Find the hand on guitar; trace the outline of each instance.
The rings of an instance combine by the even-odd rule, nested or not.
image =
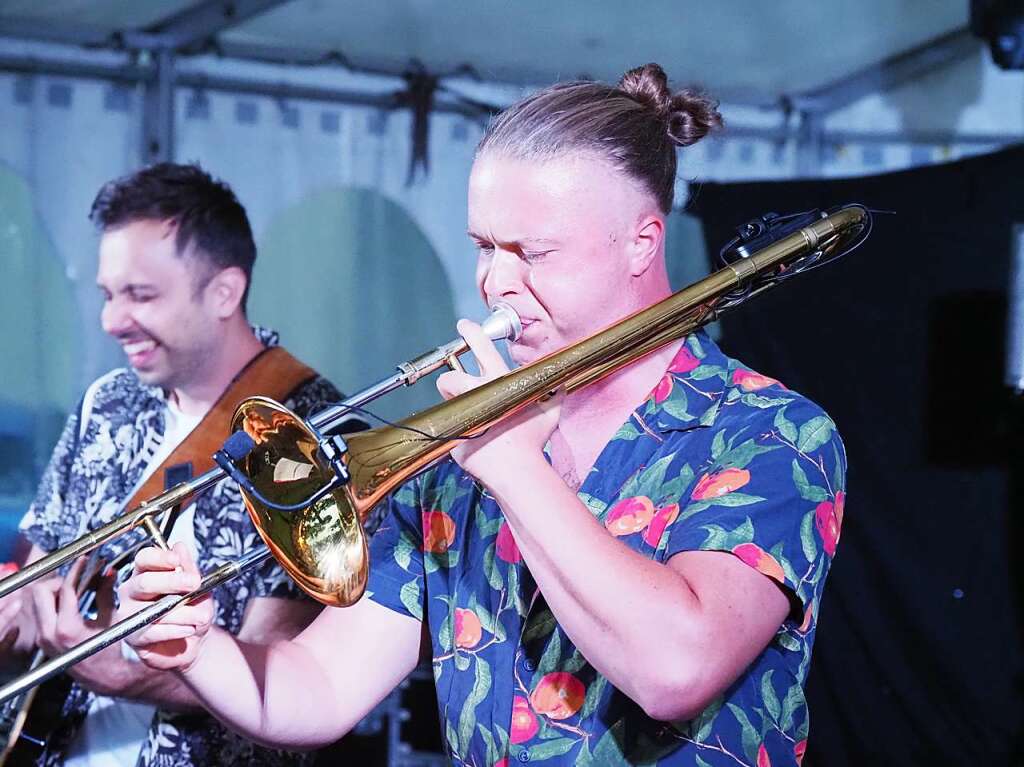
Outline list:
[[[195,660],[214,619],[214,602],[209,594],[192,604],[180,606],[156,622],[126,639],[146,665],[158,670],[186,670]],[[195,562],[183,544],[176,544],[171,551],[154,548],[143,548],[136,557],[132,576],[118,588],[120,603],[117,618],[122,618],[132,614],[168,594],[186,594],[198,588],[201,577]]]
[[[36,633],[36,644],[48,657],[55,657],[91,637],[111,624],[113,615],[113,598],[114,578],[112,574],[99,576],[88,584],[88,588],[94,589],[96,618],[88,619],[82,616],[81,582],[87,559],[83,557],[74,563],[65,577],[48,579],[34,583],[28,590],[27,605]],[[71,675],[90,689],[103,694],[116,694],[119,690],[117,669],[120,665],[120,648],[113,646],[81,662],[68,671]]]
[[[0,601],[0,666],[5,658],[12,653],[20,633],[19,619],[23,608],[23,603],[19,594],[11,594]]]

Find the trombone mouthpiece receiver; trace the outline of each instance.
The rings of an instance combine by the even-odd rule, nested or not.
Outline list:
[[[516,342],[522,334],[522,326],[518,314],[510,305],[504,302],[496,302],[491,308],[492,313],[481,325],[483,331],[492,341],[505,340]]]

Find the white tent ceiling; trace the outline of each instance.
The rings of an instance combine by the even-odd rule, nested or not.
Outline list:
[[[347,0],[243,0],[199,3],[191,0],[0,0],[0,33],[14,25],[70,40],[85,32],[97,43],[115,33],[160,32],[170,23],[204,8],[212,13],[214,34],[195,39],[195,48],[214,47],[229,55],[310,62],[329,56],[361,68],[400,74],[416,60],[429,72],[445,75],[467,66],[484,80],[530,85],[579,76],[613,79],[630,66],[653,60],[663,64],[674,80],[700,83],[725,100],[763,103],[829,86],[966,26],[968,19],[968,0],[778,0],[774,2],[667,0],[626,3],[613,0],[547,0],[473,0],[388,0],[372,3]],[[235,20],[223,18],[226,8]]]

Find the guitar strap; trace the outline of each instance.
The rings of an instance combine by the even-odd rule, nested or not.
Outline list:
[[[317,376],[316,372],[293,356],[279,345],[262,351],[240,371],[199,423],[156,469],[133,495],[123,509],[131,510],[176,484],[202,474],[214,467],[213,455],[228,437],[235,409],[242,400],[257,395],[263,395],[282,402],[301,384]],[[164,534],[169,533],[174,520],[168,519],[162,524]]]

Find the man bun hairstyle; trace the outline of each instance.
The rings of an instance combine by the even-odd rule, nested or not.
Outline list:
[[[697,89],[670,90],[666,73],[658,64],[650,63],[627,72],[616,86],[604,83],[581,81],[556,84],[531,95],[508,108],[493,120],[477,148],[477,156],[492,152],[516,158],[543,161],[568,152],[586,152],[601,158],[642,185],[655,199],[664,214],[672,210],[677,167],[676,149],[694,144],[723,123],[715,101]]]
[[[141,220],[172,221],[177,228],[175,243],[179,257],[189,250],[208,266],[211,274],[224,268],[237,267],[245,274],[247,282],[241,304],[244,313],[248,296],[256,250],[251,228],[246,212],[229,186],[222,181],[215,179],[197,164],[159,163],[106,183],[99,191],[92,205],[89,218],[101,231],[110,231]],[[199,283],[199,287],[206,284],[208,274]]]

